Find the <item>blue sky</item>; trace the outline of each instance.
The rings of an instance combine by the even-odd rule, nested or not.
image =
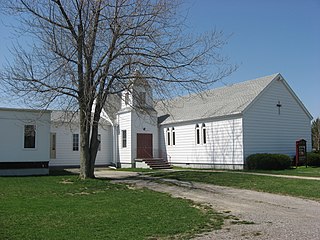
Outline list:
[[[219,30],[223,30],[225,34],[232,34],[227,46],[225,47],[224,52],[230,58],[230,62],[239,65],[239,69],[223,82],[233,83],[252,79],[280,72],[292,88],[308,109],[314,118],[320,117],[320,0],[187,0],[189,8],[187,20],[190,30],[194,32],[202,32],[209,31],[215,28]]]
[[[224,81],[224,83],[235,83],[280,72],[308,109],[314,118],[320,117],[320,0],[184,0],[188,9],[186,23],[191,32],[200,33],[216,29],[224,31],[226,35],[232,34],[223,52],[230,58],[230,62],[239,65],[239,69]],[[5,62],[5,58],[10,58],[9,48],[13,39],[11,39],[8,28],[2,24],[13,22],[12,18],[5,18],[0,14],[0,63],[0,67]],[[0,103],[3,107],[4,100],[0,97]],[[187,12],[182,11],[182,15]]]

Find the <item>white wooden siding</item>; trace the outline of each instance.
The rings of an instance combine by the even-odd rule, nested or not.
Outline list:
[[[133,110],[126,112],[118,114],[119,132],[119,160],[121,165],[125,167],[131,167],[137,154],[136,147],[137,149],[137,133],[153,134],[153,156],[158,157],[159,148],[158,137],[157,117],[156,114],[138,114]],[[127,147],[125,148],[122,147],[122,130],[127,130]]]
[[[160,131],[160,144],[163,155],[167,154],[168,160],[174,164],[209,165],[243,164],[243,150],[242,145],[243,141],[242,136],[242,118],[235,118],[233,119],[215,120],[202,122],[201,120],[186,124],[177,124],[161,126]],[[207,135],[207,143],[196,144],[196,133],[195,128],[196,124],[199,124],[200,128],[202,123],[205,123]],[[168,146],[166,139],[166,129],[169,127],[175,127],[175,139],[176,137],[175,145]]]
[[[152,113],[148,114],[138,114],[135,110],[132,114],[132,146],[131,144],[132,150],[132,158],[135,159],[137,155],[137,135],[138,133],[147,134],[152,134],[153,148],[153,156],[154,158],[158,157],[159,151],[159,141],[158,132],[157,119],[157,115]]]
[[[61,123],[53,122],[51,125],[51,132],[56,134],[56,158],[50,160],[50,166],[80,166],[80,151],[73,151],[73,134],[79,134],[79,140],[80,136],[79,126],[75,124],[65,123]],[[108,164],[112,162],[112,130],[110,125],[99,126],[99,134],[101,134],[101,151],[98,151],[95,164],[98,165],[104,165]]]
[[[308,116],[288,90],[282,81],[273,81],[271,84],[253,104],[244,113],[243,121],[244,137],[244,153],[245,157],[254,153],[278,153],[287,154],[293,156],[295,153],[295,141],[302,138],[307,140],[308,150],[311,150],[311,133],[310,120]],[[279,115],[277,104],[279,100],[281,104]]]
[[[132,158],[131,147],[132,143],[131,130],[131,112],[129,111],[127,112],[121,113],[118,115],[119,133],[118,138],[119,156],[119,160],[120,164],[128,165],[128,167],[131,166],[132,162]],[[122,130],[126,130],[127,136],[127,147],[125,148],[122,147]]]
[[[0,126],[1,130],[0,145],[0,162],[26,162],[49,161],[49,153],[50,119],[50,112],[41,112],[30,110],[18,110],[0,109]],[[36,144],[34,149],[24,149],[24,125],[36,125]]]

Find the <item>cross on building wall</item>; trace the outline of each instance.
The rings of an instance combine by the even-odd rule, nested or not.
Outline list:
[[[281,111],[280,113],[280,110],[282,106],[279,100],[276,106],[278,107],[278,113],[280,116]]]

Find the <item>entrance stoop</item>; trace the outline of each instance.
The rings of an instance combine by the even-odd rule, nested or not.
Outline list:
[[[146,164],[149,168],[154,169],[172,169],[172,165],[170,165],[168,161],[167,161],[162,158],[138,158],[140,159],[135,159],[135,162],[142,162]]]

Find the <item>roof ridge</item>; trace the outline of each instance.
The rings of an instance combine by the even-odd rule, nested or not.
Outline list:
[[[175,97],[170,99],[160,100],[158,101],[161,102],[172,102],[181,100],[185,98],[191,99],[193,96],[198,97],[200,93],[200,95],[205,95],[208,93],[212,93],[219,90],[231,87],[234,87],[242,85],[247,84],[250,82],[252,82],[264,79],[270,78],[272,77],[271,81],[272,80],[278,75],[281,73],[276,73],[269,75],[252,79],[243,81],[242,82],[238,82],[228,85],[215,88],[209,89],[202,91],[192,93]]]
[[[281,73],[275,73],[270,75],[269,75],[252,79],[243,81],[230,84],[231,85],[226,84],[225,86],[221,86],[216,88],[209,89],[202,91],[179,96],[169,99],[163,100],[166,101],[172,101],[185,98],[189,98],[193,96],[200,96],[198,95],[202,93],[202,94],[209,93],[223,89],[230,87],[233,87],[241,85],[260,80],[270,78],[272,77],[271,81],[272,80]]]

